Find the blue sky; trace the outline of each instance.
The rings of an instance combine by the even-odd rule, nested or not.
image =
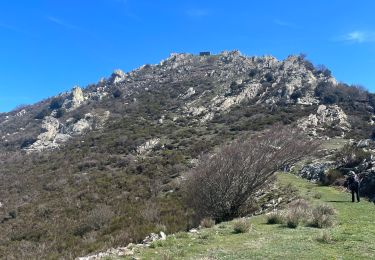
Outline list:
[[[259,55],[270,54],[282,59],[291,54],[305,53],[314,64],[325,64],[338,80],[351,84],[360,84],[375,92],[375,79],[374,75],[375,59],[375,0],[329,0],[302,1],[294,0],[243,1],[235,0],[228,1],[140,0],[1,0],[0,5],[0,112],[8,111],[20,104],[30,104],[45,98],[70,89],[75,85],[85,86],[90,83],[95,83],[102,77],[108,77],[114,69],[120,68],[127,72],[146,63],[154,64],[165,58],[172,52],[187,52],[194,53],[207,50],[215,53],[224,50],[238,49],[246,55]]]

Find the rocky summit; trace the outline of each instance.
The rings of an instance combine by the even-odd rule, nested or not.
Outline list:
[[[0,258],[21,259],[27,255],[32,258],[72,258],[140,242],[152,233],[173,233],[193,227],[191,218],[182,198],[184,174],[196,165],[201,155],[211,152],[223,144],[259,133],[275,125],[285,125],[305,132],[310,138],[330,143],[328,147],[318,151],[324,160],[311,159],[305,166],[292,165],[290,170],[314,181],[327,181],[326,176],[340,173],[333,172],[337,167],[354,169],[358,160],[345,155],[346,161],[337,163],[333,154],[339,150],[333,143],[362,144],[348,149],[348,154],[358,153],[365,161],[358,162],[367,174],[366,184],[373,180],[371,149],[372,130],[375,120],[375,95],[358,86],[351,86],[337,81],[326,67],[313,65],[304,55],[292,55],[281,61],[272,56],[250,57],[236,51],[225,51],[218,54],[205,53],[201,55],[174,53],[158,64],[147,64],[129,72],[117,70],[110,76],[83,88],[76,86],[69,92],[50,97],[35,104],[20,107],[8,113],[0,113]],[[262,212],[280,197],[267,195],[256,201],[253,212]]]

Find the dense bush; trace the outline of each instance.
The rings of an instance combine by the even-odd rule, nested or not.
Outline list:
[[[272,82],[274,79],[274,77],[272,73],[270,72],[269,72],[265,74],[265,80],[268,82]]]
[[[297,90],[293,92],[290,97],[291,99],[296,100],[299,98],[300,98],[304,95],[303,94],[301,90]]]
[[[37,139],[33,137],[28,137],[22,142],[21,147],[21,149],[25,148],[29,146],[34,143]]]
[[[57,118],[61,118],[65,113],[65,110],[62,108],[58,108],[60,109],[57,109],[55,117]]]
[[[51,111],[49,109],[45,108],[43,109],[36,114],[35,119],[42,119],[50,114]]]
[[[341,171],[337,169],[330,169],[324,177],[323,184],[326,185],[332,185],[332,184],[336,185],[341,181],[339,180],[345,179],[345,177]]]
[[[57,98],[53,98],[49,106],[49,107],[51,110],[60,109],[62,106],[64,102],[64,98],[62,97],[55,97]]]
[[[114,98],[118,98],[122,96],[122,91],[118,88],[117,88],[112,92],[114,93],[112,93]]]
[[[363,87],[354,85],[353,86],[349,86],[345,84],[341,84],[335,85],[330,82],[320,82],[315,90],[315,95],[320,98],[321,101],[326,104],[342,103],[344,102],[347,104],[353,104],[358,101],[361,102],[368,101],[371,94],[368,93]]]

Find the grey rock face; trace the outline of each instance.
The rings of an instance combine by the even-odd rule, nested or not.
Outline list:
[[[300,171],[298,174],[300,176],[311,181],[316,182],[323,181],[326,173],[331,169],[335,168],[334,162],[315,162],[317,163],[312,163],[304,166]]]

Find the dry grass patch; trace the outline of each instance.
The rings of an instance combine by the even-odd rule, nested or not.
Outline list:
[[[251,229],[252,226],[249,220],[242,218],[234,221],[233,230],[233,231],[235,234],[242,233],[248,233]]]
[[[267,215],[267,224],[283,224],[285,222],[285,218],[281,211],[274,211],[268,214]]]

